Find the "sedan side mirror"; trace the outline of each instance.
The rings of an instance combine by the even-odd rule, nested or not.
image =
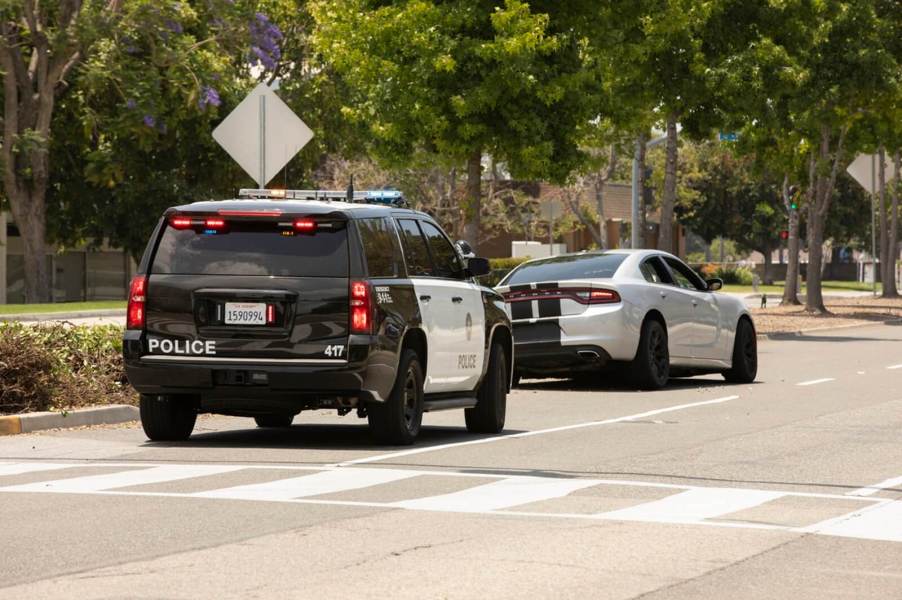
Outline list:
[[[487,275],[490,273],[491,269],[488,259],[479,257],[472,257],[467,260],[467,269],[471,277],[478,277]]]
[[[708,291],[715,291],[720,290],[723,286],[723,280],[719,278],[714,278],[706,280]]]

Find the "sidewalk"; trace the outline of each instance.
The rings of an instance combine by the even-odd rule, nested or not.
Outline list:
[[[75,311],[55,313],[23,313],[0,315],[0,321],[17,321],[38,324],[44,323],[67,322],[76,325],[92,326],[97,325],[125,325],[126,309],[110,309],[108,310],[97,310]]]
[[[825,300],[833,299],[860,298],[873,297],[873,291],[843,290],[827,290],[822,294]],[[750,293],[742,292],[720,292],[722,293],[743,300],[748,308],[759,308],[761,304],[761,292],[754,292]],[[767,305],[769,308],[781,305],[782,294],[775,292],[767,292]],[[800,294],[799,298],[803,303],[805,299],[805,294]]]

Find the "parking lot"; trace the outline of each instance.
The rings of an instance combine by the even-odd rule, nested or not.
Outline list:
[[[202,417],[189,443],[148,443],[138,424],[14,436],[0,439],[0,543],[4,549],[0,596],[7,598],[193,598],[201,595],[221,598],[290,596],[423,598],[552,596],[621,598],[826,597],[888,598],[898,596],[902,582],[902,327],[878,325],[761,342],[758,383],[727,386],[719,376],[676,380],[664,391],[643,392],[615,383],[528,379],[509,396],[507,429],[500,437],[467,434],[460,412],[428,414],[418,444],[405,448],[374,446],[363,421],[322,412],[300,414],[291,430],[256,430],[251,419]]]

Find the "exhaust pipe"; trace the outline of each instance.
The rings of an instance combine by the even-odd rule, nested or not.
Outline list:
[[[599,359],[599,355],[596,351],[590,350],[582,350],[577,353],[579,357],[585,360],[592,361]]]

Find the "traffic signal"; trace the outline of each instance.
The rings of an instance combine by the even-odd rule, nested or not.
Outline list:
[[[789,236],[789,232],[786,230],[781,230],[780,233],[780,239],[783,240],[787,240]]]
[[[797,210],[799,207],[798,199],[800,190],[797,186],[793,185],[788,189],[789,197],[789,206],[790,210]]]

